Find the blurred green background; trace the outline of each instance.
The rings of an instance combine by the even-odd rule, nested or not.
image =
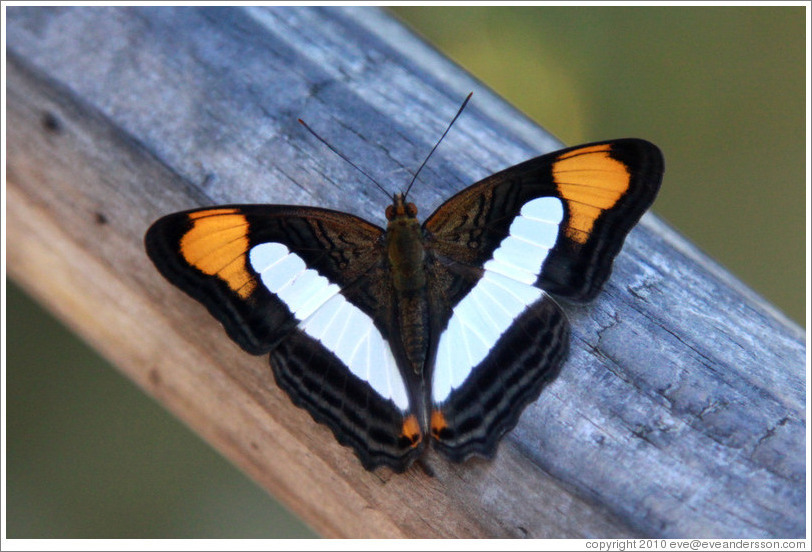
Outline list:
[[[805,309],[805,16],[803,7],[623,8],[400,8],[391,10],[441,50],[568,145],[607,138],[639,136],[657,143],[665,153],[668,171],[654,211],[799,324],[803,324]],[[8,537],[146,537],[298,537],[315,535],[111,367],[10,283],[7,300],[7,523]]]

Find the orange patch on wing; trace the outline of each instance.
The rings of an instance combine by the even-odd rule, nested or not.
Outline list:
[[[405,419],[403,423],[401,437],[410,441],[410,448],[416,447],[422,439],[419,422],[414,414],[412,414]]]
[[[447,421],[445,420],[444,416],[440,410],[433,410],[431,416],[431,420],[430,424],[432,433],[435,437],[435,438],[439,438],[442,431],[448,427]]]
[[[610,156],[611,144],[602,144],[572,151],[560,156],[553,166],[553,179],[563,199],[567,201],[570,214],[566,233],[569,238],[581,244],[586,242],[596,220],[602,212],[613,207],[628,190],[631,176],[626,165]]]
[[[187,263],[208,275],[216,276],[222,280],[240,297],[245,298],[254,290],[255,282],[246,265],[249,242],[247,237],[248,225],[246,218],[235,209],[213,209],[188,215],[193,224],[180,241],[180,251]]]

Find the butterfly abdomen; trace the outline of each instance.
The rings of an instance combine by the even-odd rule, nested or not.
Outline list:
[[[398,311],[397,315],[401,334],[401,341],[405,354],[414,373],[420,375],[423,371],[428,352],[429,338],[427,331],[429,320],[429,316],[427,296],[425,290],[421,292],[411,292],[407,294],[399,294],[397,305]]]

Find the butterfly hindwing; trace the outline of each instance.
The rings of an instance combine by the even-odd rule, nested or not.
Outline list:
[[[294,404],[307,410],[315,420],[329,426],[340,443],[353,448],[366,469],[371,469],[384,464],[398,471],[404,471],[424,446],[421,428],[416,416],[409,407],[408,396],[402,382],[393,384],[394,400],[381,400],[381,393],[374,391],[367,381],[356,375],[335,355],[330,352],[320,342],[315,342],[301,330],[297,330],[270,353],[270,362],[278,385],[287,392]],[[394,359],[390,359],[388,367],[386,361],[373,367],[373,377],[386,378],[388,374],[400,377],[394,365]]]
[[[316,420],[329,426],[340,442],[352,446],[366,467],[385,464],[402,471],[422,446],[422,433],[412,412],[411,399],[389,345],[385,317],[390,299],[381,283],[383,230],[354,216],[322,209],[266,205],[244,205],[195,210],[166,216],[152,225],[145,238],[148,254],[164,277],[204,304],[224,326],[228,334],[247,351],[256,354],[268,353],[276,380],[296,404],[307,409]]]
[[[503,435],[515,426],[524,408],[538,397],[545,384],[555,378],[567,353],[569,344],[569,326],[562,310],[551,298],[542,292],[539,298],[528,306],[511,322],[510,329],[497,338],[488,353],[476,364],[466,360],[468,345],[456,346],[456,357],[449,362],[439,356],[435,366],[430,425],[434,448],[458,463],[473,455],[492,457]],[[464,343],[477,339],[478,328],[466,327],[466,321],[454,322],[455,317],[464,320],[471,315],[455,312],[451,322],[462,326],[454,333]],[[453,354],[452,348],[438,354]],[[456,375],[458,379],[454,387],[451,381]],[[483,317],[497,318],[480,312]]]

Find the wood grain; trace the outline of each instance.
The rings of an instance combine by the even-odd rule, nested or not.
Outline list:
[[[57,9],[10,7],[7,12],[7,213],[9,273],[133,379],[323,535],[350,537],[803,537],[805,528],[805,341],[801,330],[655,217],[648,214],[627,240],[606,290],[589,306],[564,305],[573,327],[572,352],[558,379],[527,409],[515,431],[505,439],[495,460],[452,465],[430,456],[433,478],[417,468],[399,476],[385,470],[371,473],[277,389],[265,359],[242,354],[204,310],[159,277],[143,251],[143,233],[154,219],[173,211],[221,203],[281,203],[318,205],[351,212],[380,225],[387,201],[380,192],[308,135],[296,121],[299,116],[394,191],[404,186],[468,91],[474,90],[473,101],[426,168],[411,195],[425,216],[451,193],[491,173],[559,146],[553,139],[382,12],[373,9],[293,8],[188,9],[162,8]]]

